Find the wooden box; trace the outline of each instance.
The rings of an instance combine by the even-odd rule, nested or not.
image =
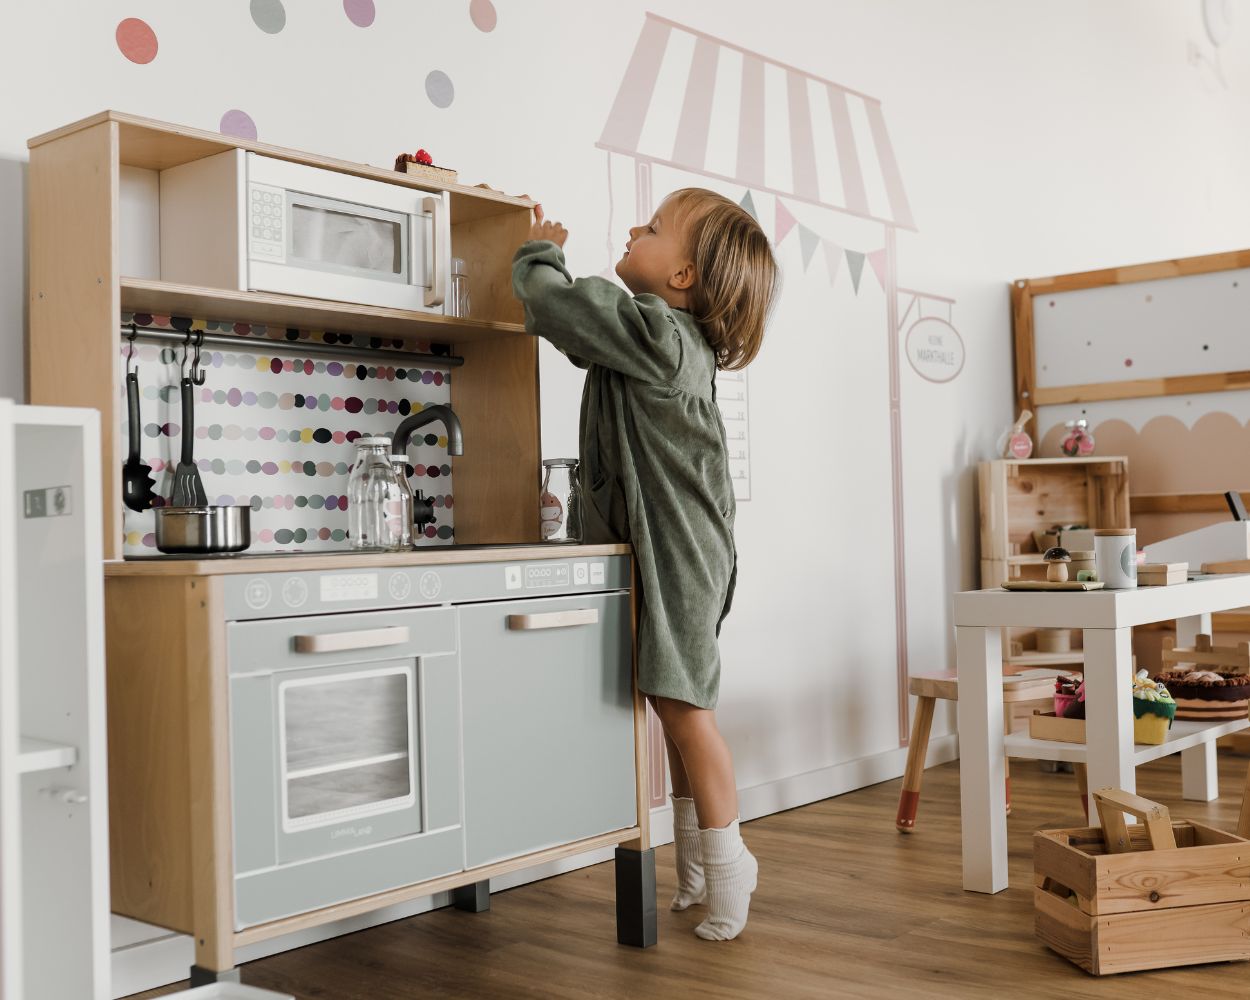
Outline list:
[[[1035,739],[1084,744],[1086,740],[1085,735],[1085,720],[1059,717],[1053,712],[1036,712],[1029,717],[1029,736]]]
[[[1036,934],[1047,946],[1095,976],[1200,963],[1250,959],[1250,841],[1195,822],[1171,822],[1165,808],[1126,793],[1112,793],[1115,798],[1154,808],[1130,811],[1145,818],[1145,823],[1127,827],[1119,816],[1117,836],[1112,833],[1116,826],[1104,816],[1102,827],[1039,831],[1034,838]],[[1108,790],[1094,793],[1101,814],[1107,796]],[[1107,849],[1107,843],[1118,844],[1116,853]]]

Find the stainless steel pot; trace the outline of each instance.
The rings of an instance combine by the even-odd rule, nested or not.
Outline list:
[[[171,506],[155,508],[155,524],[156,546],[163,553],[217,553],[242,551],[250,546],[250,507],[242,505],[211,505],[207,506],[175,507]]]

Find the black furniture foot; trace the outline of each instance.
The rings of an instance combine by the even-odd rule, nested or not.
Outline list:
[[[211,970],[193,964],[190,968],[190,988],[209,985],[219,982],[226,982],[241,983],[240,970],[236,967],[226,970]]]
[[[490,884],[488,879],[458,887],[452,890],[452,898],[453,906],[459,910],[476,913],[490,910]]]
[[[655,863],[654,849],[639,851],[618,847],[615,852],[617,932],[618,943],[641,948],[654,946],[658,940]]]

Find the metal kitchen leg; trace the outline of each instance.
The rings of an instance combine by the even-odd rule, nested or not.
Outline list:
[[[654,848],[641,851],[618,847],[615,852],[617,931],[618,943],[643,948],[655,945],[658,940],[655,863]]]
[[[474,883],[457,887],[452,890],[452,902],[454,907],[459,910],[476,913],[490,910],[490,884],[488,879]]]
[[[212,970],[193,964],[190,968],[190,987],[194,988],[200,986],[211,985],[218,982],[226,982],[241,983],[241,976],[239,968],[235,967],[225,970]]]

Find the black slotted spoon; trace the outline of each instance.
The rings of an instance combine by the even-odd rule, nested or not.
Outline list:
[[[128,508],[140,513],[151,508],[155,495],[155,483],[150,466],[140,459],[140,436],[141,432],[139,392],[137,371],[128,371],[126,377],[128,420],[128,457],[123,467],[123,501]]]

